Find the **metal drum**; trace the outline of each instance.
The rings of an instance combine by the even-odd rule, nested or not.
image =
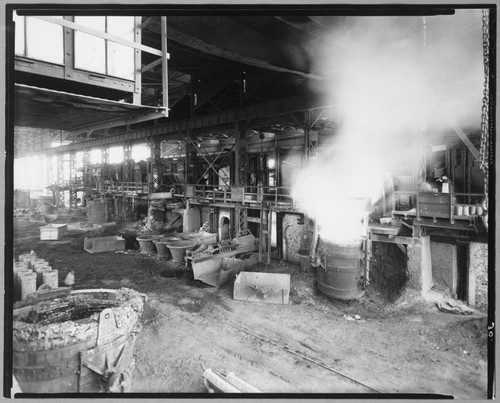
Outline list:
[[[318,249],[321,259],[321,263],[317,269],[317,285],[319,290],[323,293],[335,299],[348,300],[361,298],[365,291],[363,259],[362,240],[343,243],[334,243],[321,241]]]
[[[77,290],[64,295],[58,295],[66,290],[60,289],[51,291],[54,298],[49,299],[40,291],[29,304],[14,310],[13,335],[13,373],[22,392],[29,393],[131,392],[132,374],[134,366],[134,349],[136,337],[140,329],[140,318],[146,296],[130,289],[123,288],[118,290]]]

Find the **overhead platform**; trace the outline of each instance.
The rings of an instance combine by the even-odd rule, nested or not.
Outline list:
[[[122,125],[130,124],[166,116],[166,109],[161,107],[143,106],[58,91],[19,84],[15,84],[14,111],[15,125],[28,127],[69,131],[75,134]]]

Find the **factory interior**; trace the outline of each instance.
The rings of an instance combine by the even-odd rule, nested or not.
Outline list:
[[[495,92],[496,6],[376,6],[368,7],[321,5],[195,6],[66,7],[46,4],[43,8],[24,3],[7,6],[6,224],[5,275],[4,395],[22,397],[114,394],[148,397],[287,396],[487,399],[494,397],[494,255],[488,252],[494,240],[494,184]]]

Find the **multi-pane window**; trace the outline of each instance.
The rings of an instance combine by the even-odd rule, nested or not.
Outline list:
[[[73,65],[68,67],[130,80],[134,80],[134,70],[135,64],[134,49],[104,38],[76,30],[74,30],[74,56]],[[13,17],[15,24],[15,54],[37,60],[63,65],[65,48],[64,31],[62,26],[31,16],[20,16],[14,13]],[[87,27],[93,30],[112,35],[123,40],[134,41],[135,18],[131,16],[74,16],[74,23]],[[60,19],[64,17],[53,17]],[[70,47],[66,43],[66,48]]]
[[[101,38],[83,32],[75,31],[75,68],[128,79],[134,79],[134,49],[130,47],[105,39]],[[134,42],[134,17],[121,16],[119,17],[91,16],[76,16],[75,23],[130,41]]]
[[[63,28],[58,25],[41,20],[35,17],[19,16],[15,12],[13,17],[15,24],[15,55],[22,56],[51,63],[64,64],[64,49]],[[61,17],[52,17],[55,18],[63,18]]]

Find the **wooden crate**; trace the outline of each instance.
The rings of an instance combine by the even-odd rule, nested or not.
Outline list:
[[[108,237],[84,238],[84,250],[90,253],[96,253],[116,251],[125,249],[125,239],[121,237],[117,236],[106,236]]]
[[[59,240],[62,236],[64,234],[67,232],[67,224],[50,224],[40,228],[40,240]]]

